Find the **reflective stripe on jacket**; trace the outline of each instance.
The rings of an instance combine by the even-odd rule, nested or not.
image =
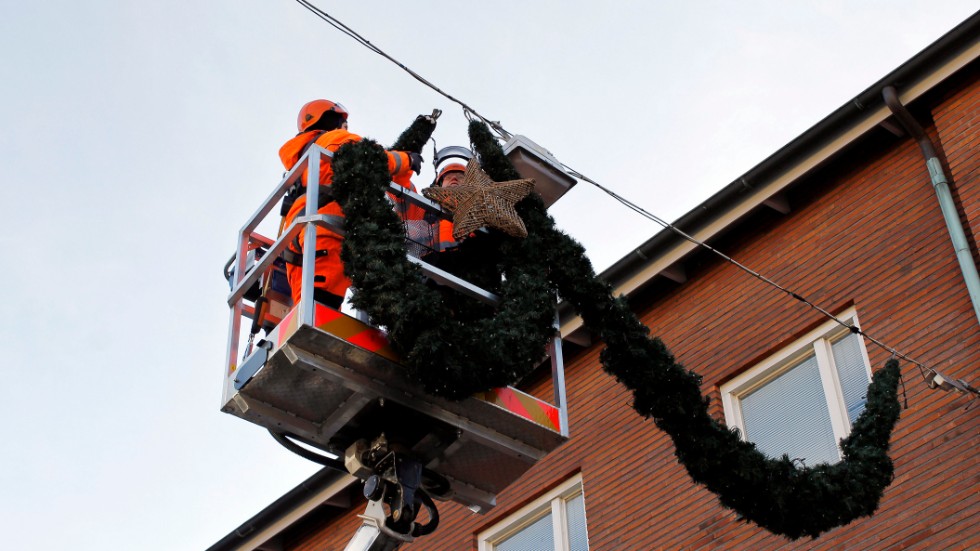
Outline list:
[[[300,134],[289,140],[281,147],[279,154],[285,168],[290,171],[299,160],[311,141],[315,138],[315,144],[329,151],[334,152],[346,143],[361,141],[361,137],[344,129],[338,129],[326,132],[310,131]],[[408,153],[396,151],[386,151],[389,170],[393,177],[408,180],[411,173],[410,159]],[[320,163],[319,176],[319,184],[329,186],[332,182],[333,171],[329,158],[323,158]],[[287,227],[298,214],[304,212],[306,203],[306,194],[296,199],[286,216]],[[321,214],[343,216],[342,209],[333,201],[317,211]],[[304,167],[301,177],[301,182],[304,187],[307,185],[308,169]],[[328,230],[318,227],[318,235],[322,233],[336,235]],[[407,187],[411,186],[410,180]]]

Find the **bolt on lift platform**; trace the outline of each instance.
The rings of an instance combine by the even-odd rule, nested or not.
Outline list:
[[[361,320],[312,301],[313,250],[304,251],[301,302],[292,306],[278,257],[301,231],[307,243],[314,243],[317,225],[343,234],[342,221],[316,213],[318,186],[308,187],[307,211],[274,241],[255,232],[307,167],[311,181],[317,181],[321,159],[332,157],[332,153],[314,144],[240,230],[236,252],[225,269],[232,288],[228,301],[231,313],[221,410],[339,457],[349,472],[367,482],[364,494],[374,501],[383,498],[397,518],[403,505],[410,525],[419,509],[412,504],[414,488],[425,488],[435,499],[453,500],[481,513],[495,506],[497,494],[520,477],[538,461],[566,441],[569,433],[560,335],[541,354],[550,359],[555,399],[552,404],[511,387],[492,389],[456,402],[429,394],[406,377],[398,356],[389,346],[383,331]],[[552,157],[519,135],[504,148],[511,157],[544,187],[550,205],[575,183],[560,169]],[[491,303],[498,297],[410,255],[426,277],[455,290]],[[244,339],[242,321],[254,318],[258,287],[263,287],[270,304],[264,319],[266,334],[256,345]],[[412,204],[447,219],[440,206],[393,183],[392,204]],[[403,526],[395,531],[411,530],[411,526]]]

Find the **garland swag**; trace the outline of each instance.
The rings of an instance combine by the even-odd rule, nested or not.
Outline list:
[[[404,357],[409,374],[432,393],[456,400],[488,388],[516,383],[534,367],[548,338],[553,335],[552,314],[554,292],[574,306],[588,327],[607,344],[600,357],[605,370],[634,393],[634,409],[672,437],[676,455],[694,481],[718,495],[721,503],[749,521],[788,538],[813,537],[875,511],[884,490],[894,475],[888,452],[890,434],[899,416],[897,393],[900,365],[893,359],[874,375],[868,390],[867,405],[842,443],[843,461],[800,468],[786,456],[771,460],[707,413],[708,399],[700,394],[701,377],[679,365],[666,347],[631,312],[624,297],[613,298],[611,286],[597,278],[582,246],[555,227],[539,196],[533,194],[516,205],[530,236],[517,240],[491,231],[489,237],[464,241],[463,249],[499,250],[497,255],[472,254],[473,265],[463,277],[487,286],[504,299],[495,310],[461,299],[451,299],[425,284],[417,267],[405,260],[402,224],[383,197],[388,181],[385,161],[377,144],[367,140],[342,146],[334,158],[334,195],[346,213],[346,234],[341,257],[356,289],[354,305],[388,328],[391,343]],[[496,181],[518,179],[517,173],[485,125],[474,120],[468,131],[485,171]]]

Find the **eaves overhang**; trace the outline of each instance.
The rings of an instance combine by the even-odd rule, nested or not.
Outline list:
[[[263,551],[270,548],[265,545],[298,521],[318,508],[341,497],[357,479],[345,473],[328,468],[323,468],[265,508],[207,549],[207,551]],[[337,505],[342,507],[349,505],[342,500]]]

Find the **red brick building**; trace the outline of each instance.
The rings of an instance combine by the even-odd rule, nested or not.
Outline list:
[[[978,13],[677,221],[676,226],[946,376],[976,385],[980,371],[980,317],[965,280],[975,276],[980,213],[980,17]],[[437,532],[406,547],[413,550],[552,549],[538,534],[566,534],[575,549],[610,550],[688,549],[980,549],[980,409],[968,393],[930,388],[915,365],[902,362],[906,404],[891,440],[896,479],[885,491],[878,512],[819,537],[793,542],[741,521],[708,491],[695,485],[677,460],[669,437],[632,411],[630,394],[600,369],[601,348],[570,314],[563,322],[571,439],[499,496],[496,508],[481,516],[455,504],[441,504],[442,521]],[[890,353],[704,249],[664,229],[601,275],[630,299],[635,311],[684,365],[704,376],[702,391],[712,399],[711,413],[734,424],[767,453],[836,462],[836,439],[846,435],[872,371],[882,367]],[[294,550],[343,549],[359,524],[364,503],[359,484],[346,475],[324,469],[215,544],[211,549]],[[975,268],[972,276],[961,268],[921,148],[882,97],[889,86],[936,149],[966,241],[963,256]],[[540,542],[528,547],[515,544],[522,536]],[[547,396],[547,382],[529,391]],[[792,423],[793,415],[805,415],[806,423]]]

